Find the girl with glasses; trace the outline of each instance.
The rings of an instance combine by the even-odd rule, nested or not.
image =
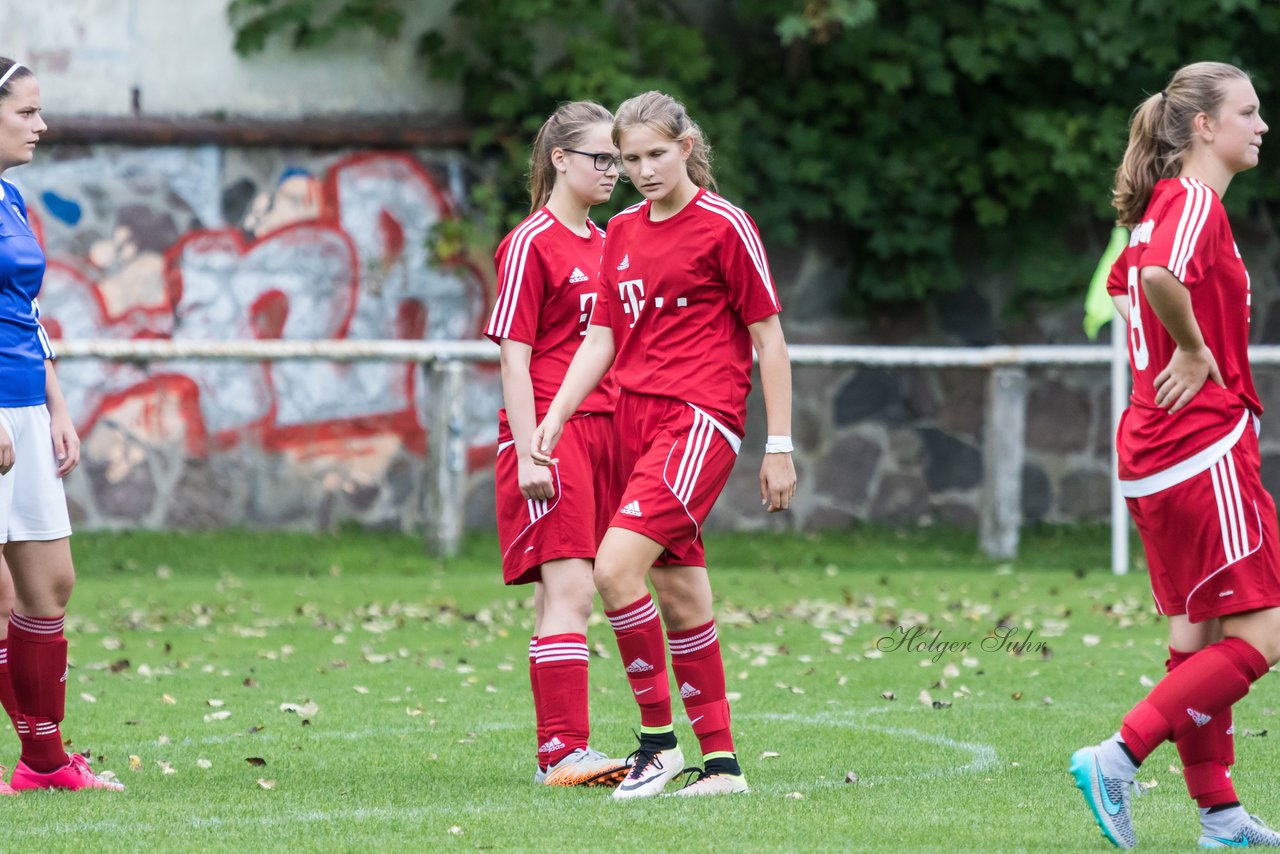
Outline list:
[[[626,762],[608,757],[589,747],[587,622],[593,605],[592,559],[614,505],[611,462],[615,384],[598,381],[566,420],[564,449],[558,466],[535,466],[529,451],[536,421],[546,410],[586,332],[595,301],[604,233],[588,217],[591,206],[608,201],[617,180],[616,150],[610,138],[612,115],[598,103],[582,101],[563,104],[546,120],[534,140],[530,160],[531,214],[502,240],[495,257],[499,292],[485,335],[500,345],[504,408],[499,413],[499,445],[495,471],[496,508],[504,581],[508,584],[535,584],[535,625],[529,653],[537,735],[535,782],[553,786],[616,785],[627,771]]]

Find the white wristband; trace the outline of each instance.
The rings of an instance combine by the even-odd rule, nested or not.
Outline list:
[[[792,453],[794,448],[791,436],[783,435],[768,435],[766,443],[765,454],[778,453]]]

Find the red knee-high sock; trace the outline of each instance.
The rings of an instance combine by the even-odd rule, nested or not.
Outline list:
[[[726,693],[724,668],[714,620],[694,629],[667,633],[673,669],[682,699],[693,730],[699,741],[703,757],[720,753],[734,753],[734,748],[730,720],[730,711]]]
[[[1247,694],[1252,683],[1267,672],[1268,665],[1264,656],[1248,643],[1238,638],[1227,638],[1196,653],[1166,676],[1155,688],[1126,715],[1121,730],[1121,737],[1140,763],[1162,742],[1168,740],[1177,741],[1194,729],[1205,726]]]
[[[67,670],[67,642],[63,633],[64,618],[27,617],[14,612],[10,617],[9,640],[9,659],[10,677],[19,712],[17,723],[22,746],[21,760],[38,773],[54,771],[69,761],[63,746],[59,725],[64,718]]]
[[[1230,768],[1234,761],[1234,743],[1231,708],[1227,708],[1213,717],[1205,726],[1192,729],[1175,742],[1180,757],[1189,794],[1202,809],[1238,800],[1230,776]],[[1170,656],[1166,663],[1167,672],[1171,672],[1193,656],[1194,652],[1181,651],[1169,647]]]
[[[588,651],[584,634],[569,633],[539,636],[535,669],[541,715],[545,729],[544,739],[539,746],[539,761],[548,766],[553,765],[573,750],[586,747],[589,735],[588,694]]]
[[[9,674],[8,657],[8,636],[0,639],[0,704],[9,717],[16,731],[18,727],[18,711],[17,704]]]
[[[535,668],[538,636],[532,636],[529,645],[529,679],[534,702],[535,720],[536,746],[540,746],[544,741],[544,729],[543,714]],[[546,766],[539,756],[539,763],[540,767]]]
[[[670,727],[672,723],[669,682],[667,677],[666,658],[661,622],[651,597],[646,593],[643,597],[619,610],[605,612],[615,633],[619,650],[633,694],[640,707],[642,728]]]

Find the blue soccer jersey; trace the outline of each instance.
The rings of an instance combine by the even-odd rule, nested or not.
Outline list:
[[[45,270],[44,253],[27,221],[25,203],[15,186],[0,179],[0,408],[32,406],[45,403],[45,360],[55,357],[48,338],[40,322],[37,298]]]

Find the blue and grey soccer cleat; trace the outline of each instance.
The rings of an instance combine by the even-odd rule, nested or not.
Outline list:
[[[1105,837],[1119,848],[1134,848],[1137,842],[1132,826],[1130,804],[1131,796],[1135,791],[1141,792],[1133,777],[1115,777],[1104,774],[1099,755],[1103,745],[1080,749],[1072,755],[1070,771]]]
[[[1199,839],[1200,847],[1208,848],[1257,846],[1266,847],[1280,847],[1280,835],[1258,817],[1245,814],[1242,820],[1228,833],[1211,832],[1206,828]]]

